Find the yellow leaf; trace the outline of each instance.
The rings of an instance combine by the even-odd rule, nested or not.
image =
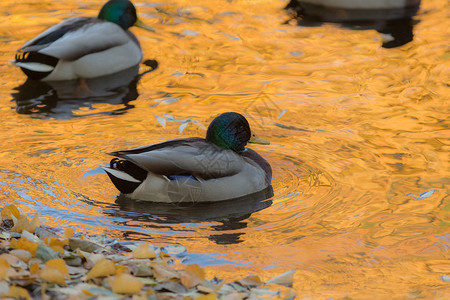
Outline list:
[[[15,286],[11,286],[10,289],[10,291],[8,296],[17,299],[24,298],[28,300],[30,299],[30,296],[27,290],[23,288]]]
[[[44,241],[49,247],[58,252],[62,254],[64,253],[64,251],[63,247],[67,245],[68,245],[68,240],[66,239],[61,240],[57,238],[52,237],[48,237],[44,239]]]
[[[123,273],[122,274],[115,276],[113,280],[112,281],[112,290],[114,293],[127,294],[136,293],[140,291],[144,285],[144,284],[135,277],[129,274]]]
[[[8,276],[7,272],[8,268],[6,266],[2,265],[0,265],[0,279],[5,280],[9,277]]]
[[[19,240],[13,239],[11,240],[10,245],[11,248],[19,249],[23,249],[29,251],[34,257],[36,254],[36,250],[38,246],[38,243],[34,243],[23,237],[22,237],[18,239]]]
[[[211,293],[206,295],[204,295],[193,299],[196,300],[216,300],[218,299],[216,294],[215,293]]]
[[[30,267],[30,273],[31,275],[36,274],[39,272],[40,268],[39,269],[39,264],[37,263],[33,263]]]
[[[205,280],[205,273],[203,269],[197,264],[188,264],[184,269],[179,272],[180,274],[181,283],[188,289],[189,289],[201,283]]]
[[[6,259],[2,258],[0,258],[0,266],[5,266],[3,267],[9,268],[10,266],[10,265]]]
[[[62,273],[64,277],[68,278],[69,276],[69,271],[66,265],[64,260],[59,258],[55,258],[57,259],[52,259],[46,262],[45,265],[46,268],[51,268],[56,269]]]
[[[20,218],[20,213],[15,205],[8,205],[2,208],[0,215],[2,215],[1,216],[8,219],[12,219],[12,215],[13,216],[17,219]]]
[[[70,238],[73,237],[75,229],[74,231],[74,228],[67,228],[64,233],[64,237],[66,238]]]
[[[262,283],[260,278],[258,276],[254,275],[251,275],[237,281],[242,285],[245,286],[258,286]]]
[[[143,259],[156,258],[156,254],[153,248],[150,243],[146,243],[144,244],[139,244],[133,252],[132,254],[133,258],[139,259]]]
[[[53,268],[47,268],[47,267],[40,271],[40,277],[41,279],[49,282],[53,282],[58,284],[65,287],[66,283],[64,278],[64,274],[60,273],[62,272],[57,269]]]
[[[106,259],[101,259],[103,260],[98,261],[89,272],[87,275],[87,279],[90,279],[98,277],[104,277],[116,274],[116,270],[114,262],[110,260]]]

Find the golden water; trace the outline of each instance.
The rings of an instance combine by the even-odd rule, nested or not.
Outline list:
[[[328,24],[320,27],[298,27],[293,24],[282,25],[288,18],[283,8],[287,1],[224,1],[135,1],[140,17],[157,30],[155,34],[132,28],[140,40],[147,59],[158,59],[159,68],[144,75],[137,85],[137,99],[124,103],[107,98],[102,100],[65,100],[54,104],[53,113],[19,114],[16,110],[17,89],[25,82],[25,76],[9,62],[22,44],[53,24],[73,15],[96,15],[104,1],[4,0],[0,12],[0,200],[2,205],[14,203],[24,212],[38,211],[48,225],[62,228],[72,226],[89,233],[102,233],[120,240],[147,240],[157,244],[184,244],[191,261],[208,265],[208,273],[234,279],[253,271],[267,278],[293,268],[297,269],[294,286],[302,297],[339,299],[346,296],[367,299],[450,298],[450,284],[443,275],[450,275],[449,132],[449,101],[448,0],[424,0],[414,30],[414,41],[399,48],[381,49],[381,35],[374,30],[352,31]],[[205,135],[205,128],[213,117],[223,111],[238,111],[248,116],[255,133],[271,141],[270,146],[251,146],[270,161],[273,168],[274,203],[266,209],[241,212],[236,220],[173,220],[115,205],[118,192],[98,166],[111,160],[105,152],[181,137]],[[168,113],[177,119],[193,119],[180,135],[182,122],[167,122],[164,128],[156,119]],[[149,69],[141,65],[141,73]]]

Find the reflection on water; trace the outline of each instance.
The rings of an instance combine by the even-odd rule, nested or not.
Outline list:
[[[412,19],[418,12],[420,5],[420,0],[411,2],[409,6],[396,8],[374,9],[351,9],[339,7],[332,7],[315,4],[314,1],[291,0],[285,7],[296,20],[299,26],[319,26],[324,22],[336,23],[346,28],[360,30],[365,30],[372,29],[384,34],[389,34],[392,40],[383,41],[382,47],[387,48],[392,48],[401,46],[413,40],[413,26],[417,23]],[[339,1],[333,5],[339,6]]]
[[[156,29],[157,35],[132,29],[141,42],[145,58],[158,58],[158,70],[139,78],[138,91],[127,104],[130,109],[123,113],[123,98],[132,83],[126,79],[120,93],[110,92],[106,98],[73,100],[66,98],[59,100],[49,112],[38,113],[50,93],[56,94],[58,87],[46,87],[31,96],[21,95],[20,99],[29,99],[31,115],[16,113],[10,95],[26,80],[22,72],[9,63],[18,47],[46,28],[68,17],[72,11],[94,16],[104,1],[4,0],[0,17],[0,139],[0,205],[15,204],[26,213],[36,210],[46,225],[65,228],[71,226],[82,232],[104,234],[114,239],[150,241],[157,245],[178,244],[186,245],[188,261],[209,265],[208,275],[231,279],[244,277],[251,272],[270,278],[288,269],[297,269],[294,286],[304,298],[448,299],[450,273],[449,110],[448,26],[445,22],[450,3],[445,0],[422,1],[414,27],[414,40],[401,47],[387,49],[380,47],[380,34],[373,30],[349,30],[325,22],[319,27],[286,25],[286,1],[271,0],[251,1],[243,0],[225,1],[175,0],[168,2],[134,0],[143,20]],[[123,149],[191,136],[205,136],[206,127],[216,115],[226,111],[236,111],[245,114],[256,134],[270,140],[271,146],[251,146],[272,165],[274,196],[267,201],[243,202],[216,208],[140,207],[139,203],[117,201],[117,190],[98,166],[109,160],[106,154],[113,149]],[[27,94],[34,88],[25,88]]]
[[[141,66],[137,65],[117,73],[101,77],[79,80],[81,79],[66,81],[54,81],[46,82],[27,79],[23,84],[13,89],[17,91],[11,94],[16,102],[16,111],[20,114],[32,114],[45,117],[51,117],[57,119],[65,119],[77,116],[76,111],[83,107],[92,109],[92,105],[96,103],[107,103],[113,105],[122,105],[122,107],[109,112],[100,112],[110,114],[120,114],[133,107],[129,102],[136,99],[139,95],[137,89],[137,85],[141,77],[157,68],[157,62],[148,60],[144,63],[151,68],[139,74],[138,73]],[[100,113],[95,111],[87,115],[97,114]]]
[[[273,188],[270,186],[262,191],[236,199],[218,202],[204,203],[199,203],[184,206],[180,203],[176,204],[172,203],[153,203],[146,201],[137,201],[126,197],[122,195],[117,198],[116,203],[119,207],[119,211],[109,212],[104,212],[111,215],[130,218],[129,226],[133,227],[134,220],[140,222],[135,224],[151,223],[166,224],[168,227],[171,224],[212,222],[217,223],[211,226],[211,230],[219,232],[216,234],[210,234],[209,239],[219,244],[230,244],[243,242],[239,237],[245,233],[243,231],[230,233],[226,231],[244,229],[248,226],[246,220],[254,213],[270,206],[273,202],[269,198],[273,197]],[[132,232],[127,232],[127,238],[132,238]],[[127,222],[121,224],[127,226]]]

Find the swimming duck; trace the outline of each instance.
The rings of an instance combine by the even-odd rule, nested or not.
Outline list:
[[[113,152],[108,154],[116,157],[107,165],[102,166],[118,190],[127,197],[132,199],[159,202],[182,203],[211,202],[234,199],[262,191],[270,186],[272,173],[270,164],[254,150],[245,147],[247,143],[269,144],[269,142],[251,133],[249,124],[245,117],[238,113],[228,112],[220,115],[211,122],[207,130],[206,138],[197,137],[177,139],[127,150]]]
[[[152,31],[154,30],[147,26],[137,18],[135,6],[128,0],[110,0],[102,8],[97,17],[80,17],[70,18],[48,29],[33,39],[24,44],[17,52],[14,63],[31,79],[47,81],[68,80],[80,78],[93,78],[118,72],[139,64],[142,58],[142,52],[139,42],[133,33],[128,30],[132,25]]]

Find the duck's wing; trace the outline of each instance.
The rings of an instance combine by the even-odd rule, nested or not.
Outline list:
[[[233,151],[224,149],[211,144],[200,138],[184,139],[174,140],[158,144],[122,151],[114,152],[110,154],[130,161],[142,168],[155,174],[168,176],[185,175],[193,176],[195,178],[204,180],[235,175],[241,171],[245,162],[241,156]]]
[[[21,61],[20,53],[36,52],[60,59],[71,61],[76,60],[88,54],[98,52],[127,43],[130,39],[130,35],[116,24],[94,18],[78,17],[68,19],[50,28],[25,44],[18,51],[19,54],[15,61]]]

